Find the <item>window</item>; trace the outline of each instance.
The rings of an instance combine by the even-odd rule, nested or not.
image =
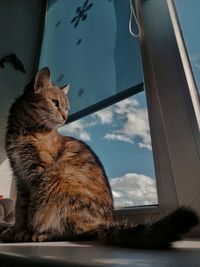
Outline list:
[[[82,121],[82,124],[91,122],[92,115],[98,123],[97,127],[106,126],[99,123],[101,116],[93,113],[97,112],[102,113],[116,105],[136,98],[139,103],[138,109],[144,108],[140,98],[144,97],[144,80],[146,89],[146,97],[152,143],[152,151],[145,148],[140,148],[140,152],[145,152],[149,158],[142,157],[141,165],[148,161],[149,167],[148,172],[135,165],[132,171],[153,178],[155,168],[157,196],[156,205],[132,207],[138,203],[122,203],[126,208],[118,208],[115,213],[119,218],[135,222],[143,222],[150,217],[163,215],[182,205],[193,207],[200,213],[200,137],[199,132],[200,126],[199,106],[197,90],[199,85],[198,70],[198,56],[193,56],[199,48],[198,34],[199,30],[196,20],[198,5],[198,0],[189,1],[181,0],[168,0],[158,1],[134,0],[142,32],[140,40],[131,37],[128,31],[129,7],[128,0],[102,0],[97,1],[89,0],[49,0],[47,11],[39,66],[47,65],[52,69],[54,83],[62,85],[66,82],[71,84],[70,100],[72,106],[69,126]],[[9,35],[2,51],[6,55],[8,51],[12,51],[14,42],[16,52],[27,69],[26,75],[22,75],[10,66],[6,66],[0,76],[2,88],[1,118],[0,189],[0,194],[8,196],[9,187],[5,187],[4,177],[8,183],[9,170],[6,166],[3,144],[8,107],[15,97],[19,95],[24,85],[29,82],[33,74],[34,63],[37,59],[36,46],[40,48],[39,31],[39,24],[43,22],[40,16],[44,18],[43,1],[27,1],[27,5],[21,4],[20,12],[14,12],[15,6],[5,5],[3,21],[7,14],[7,8],[12,11],[18,16],[17,20],[24,21],[34,12],[35,23],[19,23],[15,25],[22,34],[15,35]],[[128,136],[120,136],[118,131],[117,139],[122,138],[131,142],[118,141],[118,146],[132,148],[140,143],[144,145],[144,139],[137,135],[133,139]],[[114,178],[123,176],[128,170],[111,174],[107,161],[97,150],[100,140],[92,147],[98,153],[106,168],[109,177]],[[117,138],[113,134],[116,128],[111,127],[108,138]],[[8,28],[13,32],[13,24],[9,19]],[[115,141],[104,139],[103,140],[113,146]],[[86,62],[85,66],[79,65],[77,61]],[[96,134],[90,133],[92,142]],[[154,167],[152,161],[152,153],[154,160]],[[13,80],[16,85],[13,89]],[[73,53],[74,46],[77,50]],[[93,85],[88,85],[91,80]],[[91,126],[94,132],[95,126]],[[90,73],[90,77],[85,74]]]
[[[88,143],[98,155],[104,166],[112,187],[115,207],[117,208],[135,206],[154,205],[158,203],[153,159],[147,109],[143,81],[143,74],[140,53],[139,40],[130,35],[128,27],[130,12],[129,0],[123,1],[48,1],[44,36],[40,61],[40,66],[48,65],[52,70],[54,81],[59,84],[70,83],[71,89],[69,94],[70,104],[70,114],[68,122],[72,122],[61,129],[62,134],[75,136]]]
[[[43,42],[40,59],[40,66],[48,65],[52,71],[54,82],[59,85],[67,83],[71,84],[70,97],[71,108],[69,121],[75,120],[100,109],[129,96],[143,90],[143,76],[139,45],[139,41],[131,36],[128,29],[129,13],[129,1],[110,1],[106,0],[98,1],[85,0],[77,1],[55,1],[49,0],[47,6],[47,17],[45,25]]]
[[[142,0],[135,0],[135,5],[142,32],[139,45],[138,40],[131,37],[128,31],[129,7],[129,1],[114,0],[90,1],[57,1],[49,0],[40,62],[40,66],[48,65],[52,70],[55,82],[59,84],[69,82],[72,86],[70,95],[71,107],[70,123],[63,131],[72,131],[73,127],[76,135],[80,134],[80,128],[76,129],[77,124],[83,131],[85,124],[92,129],[94,122],[102,135],[92,149],[96,150],[103,135],[104,143],[109,139],[123,139],[123,141],[118,141],[118,145],[126,145],[133,146],[131,137],[126,135],[121,136],[122,131],[111,127],[106,133],[100,128],[101,114],[116,109],[117,105],[142,98],[145,80],[147,105],[152,143],[152,151],[154,159],[157,193],[152,203],[158,205],[139,207],[128,198],[121,204],[118,200],[121,192],[114,191],[117,206],[127,206],[116,211],[118,218],[134,219],[140,222],[152,215],[159,216],[167,213],[182,205],[191,206],[199,211],[200,191],[200,181],[199,177],[200,169],[199,152],[198,148],[199,138],[198,116],[196,111],[199,107],[196,102],[195,106],[189,86],[189,81],[193,75],[192,70],[189,75],[185,72],[184,63],[176,33],[171,8],[171,3],[174,9],[174,0],[159,1],[155,0],[148,1]],[[122,176],[127,172],[110,175],[111,169],[107,164],[107,160],[103,159],[101,150],[99,154],[105,166],[109,177],[114,178]],[[154,179],[154,174],[151,153],[149,152],[149,162],[151,162],[151,173],[142,173]],[[141,146],[147,145],[141,137],[136,135],[134,141]],[[89,140],[88,132],[86,130],[84,137]],[[137,108],[143,108],[140,100]],[[113,188],[118,189],[117,185],[113,182]],[[142,57],[141,65],[140,50]]]
[[[162,214],[174,209],[179,206],[184,205],[195,208],[199,212],[200,189],[195,186],[200,185],[199,172],[200,174],[200,164],[198,147],[199,137],[199,129],[190,92],[189,81],[191,74],[187,76],[183,66],[184,62],[181,56],[181,50],[176,38],[172,16],[171,7],[172,1],[159,1],[153,0],[149,1],[136,1],[136,6],[144,36],[141,40],[141,49],[142,53],[145,83],[148,89],[147,94],[152,140],[157,178],[159,207],[157,211]],[[136,211],[137,214],[147,214],[146,211]],[[151,214],[155,212],[155,209],[150,211]]]

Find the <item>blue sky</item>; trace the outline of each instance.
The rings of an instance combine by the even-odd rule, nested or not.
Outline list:
[[[99,157],[103,164],[112,187],[114,199],[116,206],[134,206],[152,204],[157,204],[157,200],[155,180],[155,176],[150,136],[147,110],[145,97],[145,93],[142,92],[134,96],[130,97],[111,106],[67,125],[60,129],[62,134],[73,136],[86,142],[95,152]]]
[[[85,117],[73,123],[67,125],[61,130],[63,134],[69,133],[81,139],[84,139],[99,156],[105,167],[110,178],[124,174],[125,171],[130,171],[134,168],[135,172],[141,173],[155,177],[152,156],[151,144],[145,100],[145,94],[143,92],[131,97],[114,105],[96,113]],[[126,133],[126,130],[118,131],[131,122],[127,121],[127,114],[129,111],[131,116],[134,112],[138,118],[136,122],[138,125],[133,125],[132,132]],[[131,108],[125,112],[122,109],[118,111],[122,114],[116,114],[116,112],[112,109],[123,103],[128,107],[134,103],[136,107]],[[80,127],[80,132],[77,131],[79,125],[85,125],[82,129]],[[134,128],[139,127],[139,134]],[[76,131],[73,125],[77,126]],[[149,140],[146,141],[142,140],[145,138]],[[143,122],[145,126],[140,126]]]

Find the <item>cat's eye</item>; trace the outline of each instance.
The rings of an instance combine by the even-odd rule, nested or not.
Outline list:
[[[57,109],[59,106],[59,101],[55,99],[52,99],[53,106],[54,105]]]

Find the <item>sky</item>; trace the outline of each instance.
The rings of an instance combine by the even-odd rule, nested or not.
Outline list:
[[[60,129],[61,134],[65,135],[72,136],[86,142],[95,152],[98,156],[103,164],[110,182],[114,199],[115,207],[137,206],[146,205],[157,204],[157,197],[155,177],[149,125],[145,96],[145,92],[141,92],[104,109],[71,123],[66,125]]]

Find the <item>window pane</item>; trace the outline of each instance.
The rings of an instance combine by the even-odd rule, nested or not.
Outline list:
[[[200,20],[199,14],[200,8],[200,1],[198,0],[194,0],[190,1],[186,0],[175,0],[175,4],[177,12],[178,17],[180,24],[183,36],[189,57],[190,61],[193,71],[199,93],[200,93],[200,26],[199,28]]]
[[[154,168],[148,118],[146,103],[145,93],[143,92],[117,103],[65,126],[59,130],[64,135],[69,135],[80,139],[86,142],[95,152],[98,155],[104,166],[111,185],[113,194],[115,207],[122,207],[158,204]]]
[[[47,65],[52,70],[53,80],[57,85],[63,85],[70,82],[71,88],[69,96],[71,104],[70,116],[77,113],[93,106],[93,110],[91,112],[100,108],[98,104],[103,101],[109,98],[117,95],[131,88],[136,88],[136,92],[141,91],[143,86],[142,84],[143,80],[139,44],[138,39],[131,36],[128,29],[128,25],[130,13],[129,0],[117,0],[113,1],[105,0],[98,1],[86,0],[63,0],[57,1],[53,0],[49,0],[48,4],[44,35],[40,60],[40,67]]]

